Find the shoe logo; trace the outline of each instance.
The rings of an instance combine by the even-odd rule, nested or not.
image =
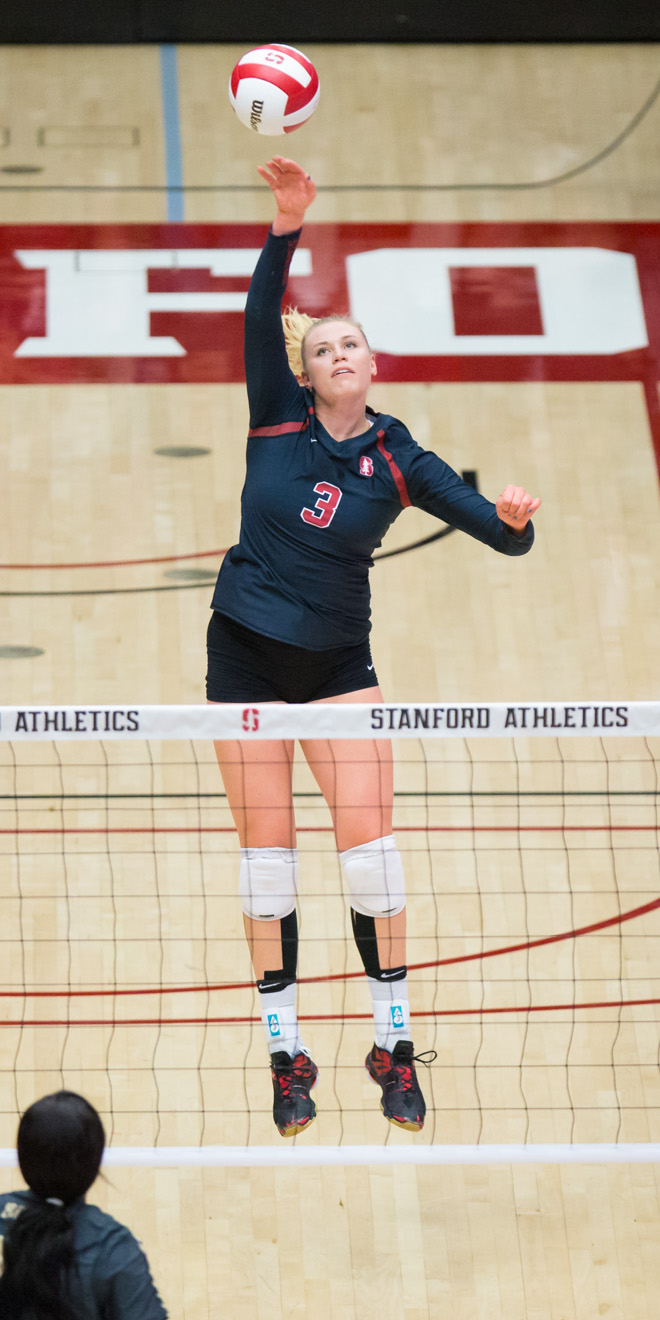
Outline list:
[[[390,1010],[392,1024],[393,1028],[402,1028],[404,1025],[404,1018],[403,1007],[401,1003],[396,1004],[392,1004]]]
[[[272,1013],[267,1016],[269,1033],[271,1037],[279,1037],[281,1034],[281,1030],[277,1013]]]

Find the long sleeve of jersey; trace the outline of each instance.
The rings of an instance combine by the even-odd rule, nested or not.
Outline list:
[[[291,410],[297,415],[300,411],[301,388],[289,367],[281,318],[281,305],[288,278],[289,267],[300,236],[301,230],[281,236],[269,233],[252,276],[245,309],[244,355],[251,428],[272,422],[274,417],[285,419]]]
[[[533,523],[528,523],[522,536],[500,520],[494,504],[469,485],[443,460],[433,452],[420,448],[399,422],[400,429],[408,440],[393,448],[402,471],[410,503],[468,534],[501,553],[513,556],[523,555],[531,549],[534,541]]]

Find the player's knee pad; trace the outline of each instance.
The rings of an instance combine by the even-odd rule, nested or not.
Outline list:
[[[357,912],[368,917],[382,917],[393,916],[402,911],[405,905],[405,882],[402,861],[392,834],[355,847],[339,854],[349,892],[351,907]]]
[[[239,876],[239,893],[244,913],[253,920],[262,921],[284,919],[295,909],[297,890],[297,850],[280,848],[242,848]]]

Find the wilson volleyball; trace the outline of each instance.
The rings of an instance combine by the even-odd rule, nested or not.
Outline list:
[[[306,122],[315,110],[319,97],[319,80],[314,66],[304,54],[291,46],[280,44],[270,44],[249,51],[238,62],[232,72],[229,84],[229,99],[240,121],[251,130],[261,134],[274,136],[292,132]]]

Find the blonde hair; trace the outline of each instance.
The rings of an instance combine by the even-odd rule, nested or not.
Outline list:
[[[351,317],[340,314],[334,314],[320,318],[313,318],[296,308],[288,307],[282,311],[282,321],[289,364],[293,373],[300,379],[305,369],[304,346],[306,337],[311,329],[316,326],[335,321],[346,321],[360,331],[369,347],[366,335],[360,323],[354,321]]]

